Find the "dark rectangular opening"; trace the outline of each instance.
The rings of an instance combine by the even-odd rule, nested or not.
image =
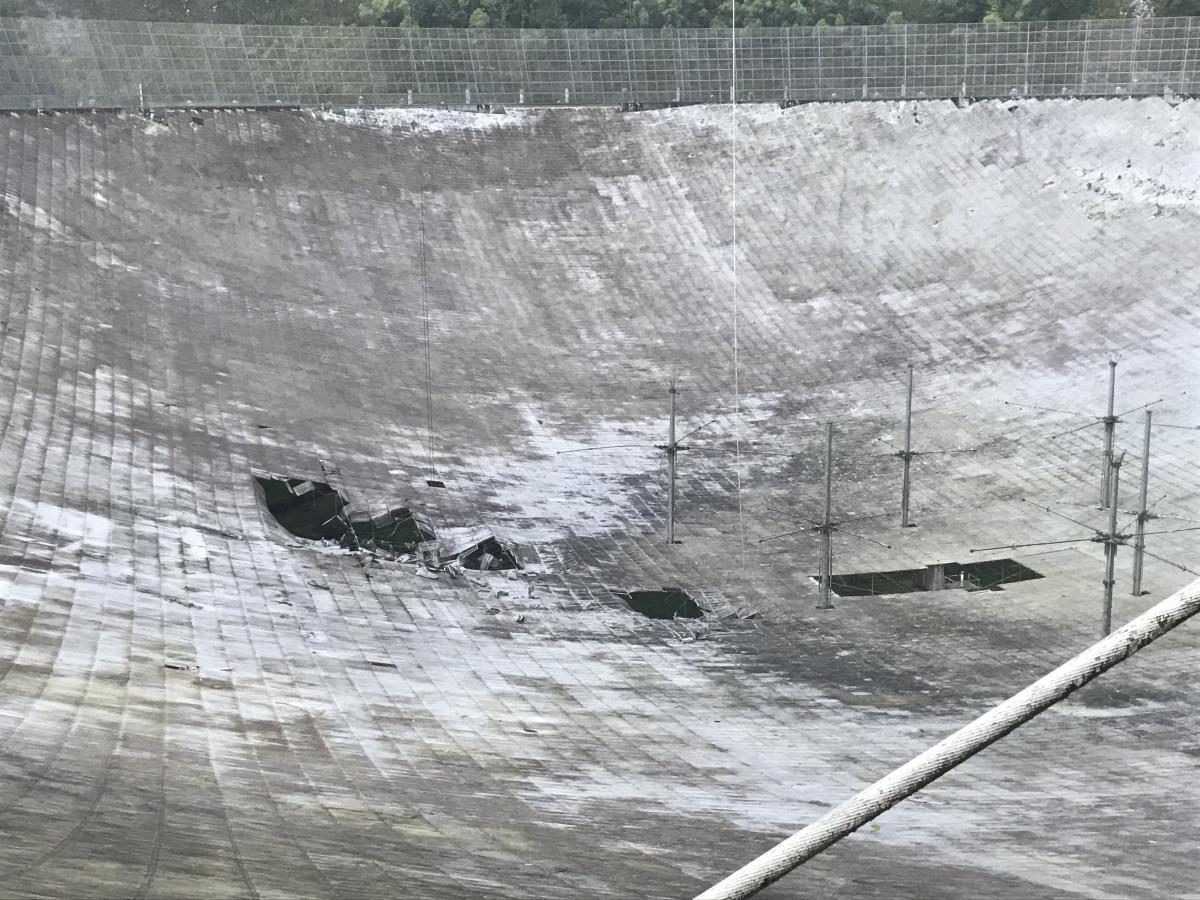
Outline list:
[[[687,592],[679,588],[664,588],[660,590],[652,590],[634,591],[621,594],[632,609],[650,618],[669,620],[677,618],[700,618],[705,611],[693,600]]]
[[[831,590],[839,597],[865,596],[959,589],[970,591],[986,590],[993,591],[1003,590],[1004,585],[1016,582],[1042,578],[1041,574],[1010,558],[960,564],[956,562],[930,565],[920,569],[890,570],[832,575]]]

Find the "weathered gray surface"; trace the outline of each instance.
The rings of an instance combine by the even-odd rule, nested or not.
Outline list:
[[[565,110],[503,119],[397,115],[398,131],[294,114],[173,116],[165,126],[119,116],[6,117],[2,136],[0,462],[0,882],[10,894],[42,896],[680,896],[697,889],[1094,639],[1100,615],[1100,548],[1018,557],[1048,576],[997,592],[846,599],[817,615],[814,542],[755,543],[790,524],[784,509],[818,490],[821,419],[834,416],[846,455],[888,451],[872,438],[898,434],[905,361],[918,364],[917,449],[979,445],[981,452],[917,462],[912,531],[880,518],[857,526],[894,549],[839,539],[837,572],[969,559],[968,548],[1083,533],[1019,500],[1093,502],[1099,432],[1049,439],[1077,420],[1002,406],[1005,398],[1101,412],[1107,352],[1120,351],[1119,409],[1163,396],[1159,421],[1200,423],[1196,384],[1197,105],[1133,102],[742,108],[735,149],[728,108],[635,115]],[[774,896],[1182,896],[1195,889],[1200,863],[1180,849],[1197,830],[1196,628],[1185,628],[778,886]],[[408,564],[361,568],[351,556],[288,539],[256,505],[250,469],[320,477],[323,458],[361,499],[407,498],[444,526],[487,524],[540,562],[533,578],[423,579]],[[664,546],[661,460],[642,451],[554,456],[557,449],[665,438],[666,381],[676,375],[687,421],[722,415],[692,443],[729,449],[741,422],[741,470],[730,452],[682,455],[679,546]],[[1153,485],[1161,513],[1198,518],[1195,435],[1159,431]],[[610,591],[680,583],[719,612],[758,610],[757,618],[662,624],[633,615]],[[845,515],[896,509],[899,462],[885,457],[842,461],[834,497]],[[427,488],[425,365],[418,237],[426,232],[436,466],[448,490]],[[1191,577],[1148,560],[1145,598],[1128,597],[1128,551],[1122,552],[1116,619],[1121,622]],[[1197,569],[1200,559],[1189,533],[1152,537],[1151,550]],[[734,416],[732,332],[736,261],[741,419]],[[1121,450],[1140,446],[1133,423],[1118,431]],[[1066,514],[1100,525],[1098,512],[1062,506]]]

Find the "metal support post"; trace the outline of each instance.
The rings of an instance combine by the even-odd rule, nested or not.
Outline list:
[[[911,448],[913,383],[913,367],[910,363],[908,370],[908,386],[906,404],[904,449],[896,454],[902,458],[903,466],[901,507],[901,525],[906,528],[910,526],[909,516],[910,506],[911,461],[914,455]]]
[[[712,419],[683,435],[682,440],[677,437],[676,388],[673,378],[669,387],[670,401],[667,443],[653,445],[656,449],[664,451],[667,460],[668,476],[667,519],[667,543],[675,544],[675,520],[677,454],[690,448],[682,441],[718,420]],[[606,449],[604,448],[587,448],[591,449]],[[630,446],[628,445],[612,445],[616,446]]]
[[[1112,486],[1113,469],[1112,465],[1116,418],[1115,413],[1115,378],[1117,362],[1111,359],[1109,363],[1110,368],[1108,393],[1107,414],[1102,420],[1104,424],[1104,446],[1101,470],[1101,497],[1100,504],[1102,508],[1107,508],[1110,504],[1115,506],[1115,500],[1112,496]]]
[[[675,505],[676,457],[678,450],[676,442],[676,397],[677,391],[673,380],[669,387],[670,401],[670,410],[668,440],[665,450],[667,459],[668,477],[667,534],[667,543],[671,545],[675,543],[674,517]]]
[[[833,555],[832,544],[832,527],[823,529],[821,533],[821,592],[819,608],[827,610],[834,608],[831,584],[832,580]]]
[[[820,587],[818,609],[833,609],[831,588],[832,572],[832,532],[836,526],[832,520],[832,467],[833,423],[829,421],[826,425],[826,446],[824,484],[824,507],[823,518],[819,530],[821,536],[820,559]]]
[[[1148,507],[1148,492],[1151,428],[1152,412],[1146,409],[1145,416],[1145,426],[1138,511],[1137,515],[1134,548],[1132,589],[1133,596],[1140,596],[1142,592],[1142,581],[1144,557],[1146,523],[1151,517]]]
[[[667,541],[671,544],[678,543],[675,539],[675,516],[677,453],[690,449],[685,442],[688,438],[719,420],[714,418],[685,433],[681,438],[677,437],[676,386],[673,378],[669,386],[670,404],[669,408],[668,441],[664,444],[645,445],[638,443],[623,443],[589,447],[574,448],[556,451],[556,456],[567,453],[590,452],[635,447],[646,449],[652,448],[665,453],[668,469],[667,526]]]
[[[1117,547],[1121,542],[1117,527],[1117,497],[1119,485],[1119,471],[1124,458],[1124,453],[1113,460],[1110,483],[1112,503],[1109,512],[1109,529],[1104,537],[1105,551],[1105,568],[1102,637],[1107,636],[1111,631],[1113,599],[1113,590],[1115,582],[1115,566]]]

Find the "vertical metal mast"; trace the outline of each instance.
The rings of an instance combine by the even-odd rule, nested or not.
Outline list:
[[[820,557],[820,588],[818,609],[832,609],[831,585],[832,573],[832,532],[835,526],[832,521],[832,469],[833,423],[829,421],[826,425],[826,437],[824,510],[822,522],[819,531],[821,536]]]
[[[898,453],[903,462],[902,492],[901,501],[901,527],[909,527],[910,487],[911,463],[913,456],[911,448],[913,383],[914,377],[912,364],[908,368],[908,383],[905,418],[905,429],[904,450]]]
[[[1111,631],[1113,599],[1113,590],[1115,582],[1115,564],[1117,549],[1120,542],[1117,527],[1117,496],[1119,484],[1119,471],[1125,455],[1124,453],[1112,461],[1111,486],[1111,506],[1109,510],[1109,532],[1104,536],[1105,558],[1104,599],[1102,637],[1107,636]]]
[[[1140,597],[1142,590],[1142,580],[1144,557],[1146,523],[1151,517],[1148,507],[1148,489],[1150,458],[1151,427],[1152,413],[1149,409],[1145,413],[1145,427],[1138,511],[1136,521],[1133,568],[1132,594]]]
[[[674,520],[675,504],[676,464],[677,445],[676,440],[676,389],[674,380],[672,380],[669,387],[670,401],[670,410],[668,440],[666,450],[668,473],[667,539],[668,544],[673,545],[675,541]]]
[[[670,544],[678,543],[675,539],[677,454],[691,448],[682,442],[719,420],[714,418],[685,433],[681,438],[677,436],[677,420],[676,399],[677,391],[675,380],[671,379],[669,386],[670,403],[669,407],[668,440],[663,444],[646,445],[638,443],[623,443],[598,446],[573,448],[555,451],[557,455],[635,447],[648,449],[652,448],[665,453],[668,467],[667,527],[667,539]]]
[[[1109,384],[1108,391],[1107,414],[1102,420],[1104,424],[1104,447],[1101,471],[1101,497],[1100,504],[1102,508],[1106,508],[1110,505],[1115,505],[1115,499],[1113,495],[1113,454],[1115,430],[1115,426],[1117,419],[1115,415],[1115,379],[1117,360],[1110,360]]]

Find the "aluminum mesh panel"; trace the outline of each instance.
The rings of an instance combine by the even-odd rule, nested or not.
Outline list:
[[[728,100],[731,85],[732,59],[732,41],[728,32],[705,29],[681,29],[676,32],[677,69],[681,92],[681,99],[686,102],[703,102]]]
[[[907,28],[903,26],[885,26],[867,33],[864,48],[864,96],[868,99],[884,99],[904,96],[906,69]]]
[[[522,58],[529,81],[525,93],[526,102],[541,105],[572,102],[578,99],[579,91],[575,84],[573,59],[569,32],[564,30],[524,30],[521,39]]]
[[[458,103],[598,104],[728,101],[734,92],[734,39],[730,30],[491,30],[236,26],[0,18],[0,108],[223,105],[376,105]],[[1112,96],[1197,92],[1200,19],[1173,18],[1001,24],[752,29],[737,32],[736,91],[739,100],[842,100],[933,97]]]

